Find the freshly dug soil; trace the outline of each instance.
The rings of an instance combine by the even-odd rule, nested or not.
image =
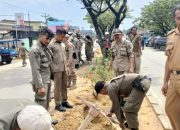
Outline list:
[[[66,112],[62,113],[54,110],[54,101],[53,99],[50,105],[51,107],[50,113],[51,113],[53,119],[56,119],[60,122],[53,128],[56,130],[78,130],[78,129],[85,118],[87,114],[87,109],[83,103],[78,99],[75,97],[81,97],[81,98],[94,104],[97,104],[99,108],[106,113],[108,113],[110,109],[111,105],[111,102],[108,96],[103,96],[99,95],[97,100],[92,94],[93,92],[92,85],[91,79],[87,79],[94,75],[89,75],[88,78],[85,78],[85,74],[86,74],[89,68],[89,66],[83,66],[77,71],[78,79],[77,85],[77,89],[68,91],[68,101],[75,106],[74,107],[73,109],[68,109]],[[164,130],[160,122],[156,116],[148,100],[145,98],[143,103],[139,114],[140,130]],[[120,130],[119,126],[118,125],[112,126],[110,122],[104,117],[101,115],[99,115],[89,124],[85,130]]]

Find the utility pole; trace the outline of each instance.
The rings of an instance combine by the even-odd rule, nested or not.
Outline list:
[[[44,17],[42,14],[42,17],[46,18],[45,19],[46,27],[48,23],[48,20],[47,20],[49,16],[49,14],[48,16],[45,12]]]

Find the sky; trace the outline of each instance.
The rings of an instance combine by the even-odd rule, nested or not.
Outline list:
[[[0,20],[5,19],[15,19],[14,13],[18,13],[22,13],[21,12],[25,14],[25,20],[29,20],[27,15],[29,11],[30,16],[30,20],[46,21],[44,17],[42,17],[45,13],[51,16],[61,20],[65,20],[69,21],[71,25],[78,26],[81,28],[86,29],[90,29],[90,28],[89,24],[85,21],[83,19],[84,17],[87,13],[85,9],[81,9],[83,6],[76,0],[68,0],[70,1],[64,0],[10,0],[6,1],[4,0],[0,0]],[[131,14],[132,17],[135,18],[139,17],[141,12],[141,8],[153,1],[154,0],[126,0],[128,1],[128,5],[132,11]],[[132,25],[133,27],[132,21],[135,19],[125,19],[122,25],[120,25],[120,29],[129,29]],[[9,16],[4,16],[4,15],[8,15]]]

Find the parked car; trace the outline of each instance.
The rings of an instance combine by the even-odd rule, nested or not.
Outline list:
[[[8,40],[0,40],[0,44],[3,46],[0,48],[0,62],[1,66],[5,61],[7,63],[5,64],[10,64],[12,60],[14,57],[18,57],[18,54],[16,50],[12,48],[10,48],[10,45],[14,44],[13,43],[17,41],[18,40],[12,40],[6,39]]]
[[[153,38],[151,37],[149,37],[145,42],[146,47],[149,47],[151,39]]]
[[[162,51],[165,50],[166,43],[166,39],[168,38],[165,37],[160,37],[156,39],[154,45],[154,49],[158,49]]]
[[[4,49],[0,49],[0,54],[1,58],[0,59],[1,59],[0,63],[1,65],[5,62],[7,63],[5,64],[10,64],[12,60],[13,59],[8,51],[4,51]]]

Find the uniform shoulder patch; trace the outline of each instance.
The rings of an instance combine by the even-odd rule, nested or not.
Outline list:
[[[172,30],[167,33],[167,36],[175,32],[175,29]]]

